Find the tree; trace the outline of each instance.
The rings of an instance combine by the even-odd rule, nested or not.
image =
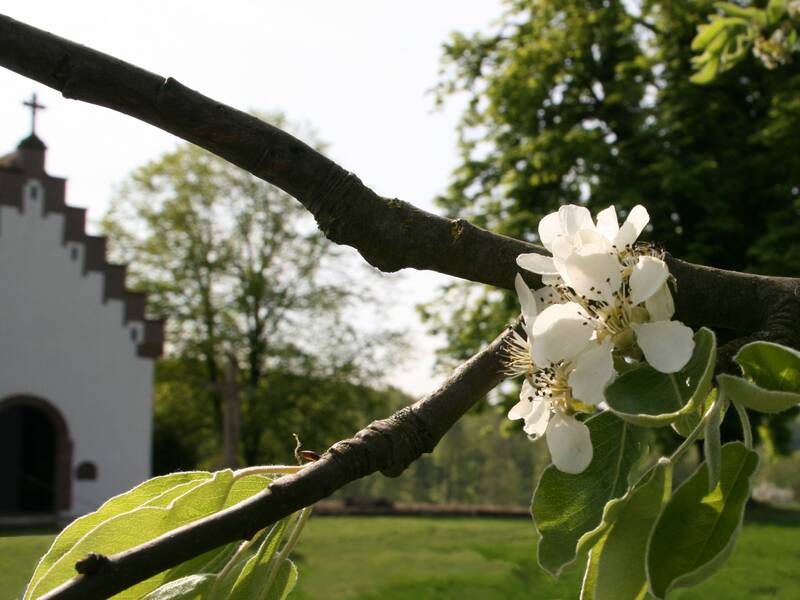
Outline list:
[[[710,394],[715,368],[716,337],[705,327],[697,331],[688,374],[655,373],[662,394],[649,395],[652,369],[647,363],[628,364],[615,382],[613,406],[586,421],[602,439],[597,449],[615,447],[620,459],[603,451],[576,486],[550,465],[539,484],[549,521],[551,570],[558,570],[591,541],[594,560],[589,563],[588,582],[610,598],[623,577],[626,590],[638,598],[650,587],[661,598],[677,583],[708,576],[729,553],[738,531],[749,490],[749,479],[758,461],[744,407],[776,413],[800,401],[800,347],[798,279],[757,276],[695,265],[646,248],[648,263],[660,274],[671,273],[681,284],[675,295],[676,318],[689,323],[737,329],[745,334],[719,349],[725,354],[740,349],[738,361],[748,379],[721,373],[716,376],[718,395]],[[347,171],[283,131],[205,97],[177,83],[5,17],[0,17],[0,64],[48,83],[73,97],[108,106],[175,132],[288,191],[312,213],[329,240],[354,246],[369,263],[388,271],[408,267],[432,269],[471,281],[523,290],[515,263],[519,254],[532,254],[547,262],[547,252],[538,245],[483,230],[461,219],[450,220],[430,214],[401,201],[378,196]],[[261,474],[294,473],[261,484],[246,500],[177,528],[172,527],[121,547],[112,545],[120,536],[107,536],[107,555],[94,552],[73,564],[82,577],[72,577],[70,556],[80,556],[88,535],[72,546],[65,535],[39,569],[51,575],[46,563],[57,555],[63,568],[46,598],[104,598],[140,582],[153,586],[156,574],[177,575],[191,558],[193,568],[209,559],[208,551],[236,554],[235,578],[259,555],[239,557],[237,550],[252,551],[254,535],[264,544],[286,526],[287,518],[350,482],[378,471],[395,477],[425,452],[430,452],[460,417],[508,376],[508,344],[530,343],[518,321],[463,365],[435,392],[337,444],[307,467],[264,466]],[[641,462],[643,428],[635,422],[675,424],[680,416],[698,420],[674,456],[661,459],[634,484],[628,477]],[[704,432],[710,458],[674,495],[669,486],[672,463]],[[742,419],[743,441],[720,447],[717,427],[721,409],[730,402]],[[188,592],[232,574],[228,569],[168,582],[170,594]],[[553,322],[582,333],[574,339],[599,345],[580,317]],[[293,534],[278,556],[282,583],[293,579],[293,566],[284,561],[296,538]],[[714,540],[692,544],[702,553],[687,562],[682,535],[697,541],[698,531]],[[609,251],[600,243],[589,260],[618,261],[629,250]],[[689,394],[678,412],[665,412],[662,399]],[[252,569],[247,573],[277,581],[278,569]],[[527,290],[522,313],[532,318],[536,298]],[[638,410],[643,388],[650,414],[626,412],[626,404]],[[637,526],[617,528],[611,520],[628,515]],[[604,552],[615,552],[610,561],[624,567],[605,572]],[[709,520],[709,504],[727,518]],[[618,281],[632,277],[632,272],[614,271]],[[242,480],[260,473],[237,471]],[[302,523],[309,512],[305,509],[293,522]],[[123,533],[143,534],[132,524]],[[655,529],[641,527],[643,514]],[[224,471],[219,477],[230,482],[234,474]],[[654,324],[636,319],[625,326]],[[538,331],[526,322],[531,338]],[[175,474],[174,481],[196,474]],[[211,473],[201,476],[216,485]]]
[[[692,83],[692,39],[712,8],[712,2],[683,3],[646,1],[636,4],[587,0],[512,0],[496,32],[468,37],[457,33],[444,48],[440,103],[453,94],[465,94],[470,101],[460,126],[461,160],[447,193],[438,200],[449,216],[467,217],[480,225],[516,238],[535,241],[538,220],[561,204],[581,202],[593,210],[613,204],[624,209],[644,203],[653,217],[648,238],[663,244],[674,256],[722,268],[791,276],[800,271],[800,255],[792,241],[800,234],[799,154],[796,133],[800,128],[800,115],[793,100],[800,91],[800,64],[769,72],[757,61],[747,60],[705,88]],[[433,304],[446,310],[424,309],[434,328],[448,333],[447,355],[463,360],[518,310],[510,296],[456,285]]]
[[[391,352],[392,337],[387,330],[361,334],[342,320],[343,312],[367,296],[367,287],[345,271],[341,254],[314,230],[307,214],[287,194],[195,146],[184,145],[135,171],[121,187],[101,225],[113,242],[112,253],[131,265],[134,284],[150,293],[155,310],[168,317],[168,359],[158,370],[156,398],[156,445],[187,438],[179,430],[191,426],[230,444],[227,462],[235,461],[237,440],[246,465],[284,454],[294,443],[286,434],[287,414],[293,415],[289,421],[308,443],[323,444],[353,427],[355,407],[368,408],[376,395],[356,393],[357,385],[379,376],[384,368],[373,357],[378,341]],[[190,445],[203,464],[216,459],[216,444]],[[227,437],[223,436],[225,406],[242,416],[226,420],[233,429]],[[162,467],[192,468],[195,464],[166,464]],[[198,416],[187,424],[186,413]],[[206,404],[204,412],[198,404],[198,398]],[[305,400],[314,391],[314,403]],[[182,422],[169,414],[180,413]],[[327,409],[327,419],[317,418]]]
[[[692,83],[693,63],[692,38],[713,9],[712,2],[684,3],[648,1],[635,4],[586,0],[514,0],[509,3],[498,32],[468,37],[456,33],[444,49],[440,102],[455,94],[466,94],[470,101],[460,126],[461,163],[446,194],[437,200],[450,216],[466,215],[486,227],[514,237],[535,241],[538,220],[561,204],[578,202],[597,209],[613,204],[626,209],[642,202],[653,216],[648,236],[682,259],[723,268],[789,276],[800,272],[798,246],[800,205],[798,132],[800,119],[794,99],[800,91],[800,66],[796,64],[771,73],[757,60],[746,60],[705,88]],[[455,282],[421,312],[435,331],[447,334],[448,344],[441,352],[443,363],[466,359],[518,311],[515,299],[510,295]],[[796,415],[792,412],[770,421],[775,427],[760,430],[777,440],[785,438],[785,424]],[[723,340],[734,338],[737,332],[717,331]]]

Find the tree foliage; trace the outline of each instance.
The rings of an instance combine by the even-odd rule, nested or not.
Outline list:
[[[537,241],[536,223],[562,203],[582,203],[593,209],[613,204],[623,209],[645,203],[653,219],[645,235],[681,259],[729,269],[789,277],[800,271],[800,219],[800,142],[796,133],[800,128],[800,67],[796,62],[771,72],[758,60],[748,57],[704,87],[693,83],[692,40],[715,6],[712,2],[683,3],[644,1],[635,4],[586,0],[508,0],[500,25],[493,33],[455,34],[444,48],[438,102],[460,94],[470,99],[460,125],[460,161],[447,192],[437,200],[450,216],[463,216],[509,236]],[[440,354],[447,365],[468,356],[518,312],[511,293],[455,282],[443,290],[442,297],[419,310],[434,332],[446,334],[448,342]],[[768,419],[773,426],[760,429],[777,443],[786,438],[781,426],[794,412]],[[724,341],[732,334],[717,332]]]
[[[750,58],[705,87],[692,84],[692,39],[713,8],[711,2],[684,3],[645,1],[637,4],[586,0],[509,0],[500,25],[493,33],[455,34],[444,48],[442,80],[438,90],[441,103],[454,95],[466,95],[469,101],[460,125],[461,162],[439,204],[452,216],[461,216],[508,235],[536,242],[539,218],[567,202],[583,203],[592,208],[613,204],[624,209],[643,202],[652,216],[652,229],[646,234],[680,258],[714,266],[775,275],[792,275],[800,271],[800,252],[797,243],[800,203],[800,149],[798,145],[800,69],[796,63],[771,72]],[[435,330],[448,333],[447,355],[463,359],[518,310],[509,294],[456,284],[445,292],[443,302],[422,309]]]
[[[725,272],[671,259],[651,244],[635,242],[650,218],[642,207],[634,207],[621,227],[613,207],[603,210],[595,222],[585,205],[569,205],[548,216],[541,242],[554,256],[540,255],[541,249],[458,222],[451,223],[447,243],[457,248],[463,233],[483,240],[507,270],[515,261],[508,249],[523,246],[525,269],[548,277],[552,292],[532,291],[519,274],[516,279],[524,320],[505,330],[431,395],[335,445],[309,467],[276,465],[198,474],[229,490],[221,495],[216,485],[199,485],[200,504],[182,494],[184,482],[160,490],[159,477],[111,500],[98,511],[70,525],[44,559],[45,564],[67,555],[82,576],[63,581],[68,572],[44,572],[34,585],[56,586],[51,597],[104,597],[147,582],[153,576],[190,567],[194,575],[169,581],[154,597],[186,597],[204,586],[249,597],[291,587],[295,572],[286,559],[297,538],[296,527],[278,553],[284,519],[346,484],[379,470],[395,476],[423,453],[429,452],[469,408],[510,374],[524,375],[526,382],[511,418],[525,419],[529,435],[546,435],[551,454],[575,458],[545,468],[533,496],[534,523],[542,534],[540,565],[556,573],[580,555],[588,560],[581,598],[641,598],[648,592],[661,599],[674,588],[698,583],[718,570],[734,548],[757,464],[747,409],[773,414],[800,402],[799,355],[791,347],[765,341],[744,342],[735,358],[743,377],[720,375],[704,402],[716,349],[716,335],[701,329],[692,341],[690,328],[675,319],[669,282],[689,283],[690,293],[677,292],[681,319],[740,327],[760,338],[759,325],[768,320],[769,334],[796,347],[796,280]],[[293,190],[319,193],[323,205],[337,186],[363,192],[349,220],[378,206],[391,224],[393,210],[411,212],[421,223],[448,224],[445,220],[373,194],[357,180],[290,136],[178,85],[174,80],[162,80],[157,99],[133,103],[157,76],[3,17],[0,21],[0,37],[17,48],[24,33],[43,44],[42,52],[5,57],[17,71],[31,73],[75,97],[108,104],[183,134]],[[176,94],[222,115],[218,124],[222,130],[251,127],[283,150],[328,168],[317,180],[310,169],[288,170],[280,159],[261,168],[264,152],[254,164],[242,158],[236,134],[221,137],[194,130],[172,114]],[[645,402],[639,414],[623,401],[646,388],[637,377],[625,378],[646,363],[661,373],[678,374],[668,381],[676,393],[662,402]],[[229,345],[223,354],[227,362],[223,391],[226,418],[243,382],[251,399],[257,398],[257,382],[239,375],[251,355]],[[670,426],[685,438],[674,452],[656,459],[647,450],[645,428]],[[672,491],[672,468],[703,438],[706,459],[682,485]],[[84,62],[118,79],[128,72],[135,75],[122,103],[94,70],[78,68]],[[742,441],[722,444],[719,427],[728,406],[740,418]],[[229,543],[233,554],[225,567],[196,568],[203,555]],[[235,482],[270,474],[294,474],[274,480],[252,495],[239,493]],[[573,170],[582,204],[592,202],[595,180]],[[633,20],[657,34],[659,17],[670,12],[662,6],[647,21],[638,11]],[[415,227],[415,246],[434,249],[441,238]],[[718,315],[714,290],[727,290],[733,310]],[[544,21],[564,30],[566,10],[544,12]],[[614,77],[592,91],[601,105],[620,78]],[[118,530],[141,499],[142,519]],[[682,236],[685,222],[675,206],[671,231]],[[333,232],[332,239],[369,247],[361,233],[345,239]],[[616,403],[605,396],[615,374],[620,374]],[[400,259],[382,265],[420,265],[390,245]],[[667,69],[660,62],[653,67],[655,90]],[[223,262],[218,256],[200,253],[202,266]],[[550,102],[560,103],[569,85],[556,88]],[[689,432],[678,425],[691,415],[698,416]],[[85,524],[101,520],[105,524],[81,536]],[[207,368],[213,344],[197,355]],[[211,277],[200,310],[214,294]],[[604,51],[591,46],[592,59],[601,63]],[[86,555],[97,540],[110,547]],[[603,142],[613,145],[618,138],[613,130]],[[240,307],[238,287],[235,292],[229,305]],[[306,206],[318,217],[319,205],[311,201]],[[189,256],[202,244],[188,243]],[[203,222],[213,229],[218,219],[208,218]],[[476,281],[496,281],[482,272]],[[505,215],[488,215],[501,224]],[[746,302],[755,302],[752,319]]]
[[[381,375],[392,361],[378,359],[379,347],[383,357],[392,357],[400,338],[376,325],[371,332],[349,325],[344,317],[369,296],[369,274],[356,286],[354,274],[346,274],[347,259],[315,231],[307,213],[287,194],[195,146],[185,145],[136,170],[122,186],[102,224],[114,243],[114,255],[130,264],[135,285],[148,291],[154,310],[168,318],[167,359],[159,366],[156,391],[156,446],[159,471],[191,467],[214,458],[222,436],[225,408],[233,402],[235,435],[242,458],[249,464],[285,454],[294,445],[287,432],[298,431],[309,444],[328,444],[360,422],[360,411],[381,399],[363,385]]]
[[[768,69],[774,69],[791,61],[793,53],[799,50],[797,27],[800,16],[800,3],[795,0],[770,0],[763,9],[755,5],[741,5],[729,2],[715,2],[714,6],[718,12],[709,16],[709,23],[699,26],[697,35],[692,42],[692,49],[699,53],[692,59],[697,72],[690,78],[694,83],[703,84],[713,81],[716,76],[734,67],[750,52]]]

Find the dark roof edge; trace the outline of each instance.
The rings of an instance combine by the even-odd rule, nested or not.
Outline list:
[[[146,293],[131,290],[126,287],[127,266],[110,263],[106,255],[107,237],[90,235],[85,231],[86,209],[67,205],[62,202],[47,202],[43,214],[55,213],[64,215],[64,222],[62,246],[69,242],[78,242],[84,246],[83,261],[83,274],[90,271],[102,273],[103,277],[103,292],[101,300],[104,304],[109,299],[122,300],[124,325],[133,320],[143,322],[144,335],[137,347],[137,353],[140,357],[155,358],[163,354],[165,319],[149,319],[145,318],[146,308]],[[0,205],[9,205],[22,210],[22,197],[16,202],[12,199],[0,195]]]

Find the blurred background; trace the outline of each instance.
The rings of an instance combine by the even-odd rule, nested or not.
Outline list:
[[[535,243],[538,219],[565,203],[584,203],[594,212],[612,203],[622,210],[644,203],[652,218],[646,236],[679,258],[711,266],[772,275],[799,276],[800,267],[800,69],[798,61],[769,65],[750,54],[705,87],[691,82],[694,35],[714,9],[711,2],[496,0],[449,2],[398,1],[196,2],[29,2],[6,0],[4,14],[177,80],[213,98],[257,115],[317,147],[379,193]],[[86,232],[108,237],[108,261],[127,265],[127,288],[148,293],[147,317],[165,320],[163,351],[153,364],[152,473],[293,461],[294,432],[308,449],[320,450],[436,388],[448,371],[481,348],[519,312],[513,294],[427,272],[380,273],[363,263],[355,251],[326,242],[302,208],[283,192],[164,132],[117,113],[74,101],[9,71],[0,70],[0,156],[30,135],[30,94],[46,108],[37,112],[36,134],[47,146],[47,174],[68,178],[66,203],[88,209]],[[525,515],[536,476],[549,462],[545,446],[532,443],[504,416],[518,389],[509,381],[451,431],[432,455],[422,458],[397,480],[374,475],[338,492],[327,510],[342,513],[451,511]],[[529,523],[518,522],[497,534],[414,521],[421,537],[439,527],[466,546],[482,535],[489,540],[439,578],[433,572],[417,573],[400,597],[524,597],[520,590],[545,584],[531,578],[534,534]],[[792,510],[800,497],[800,431],[794,410],[767,418],[753,417],[764,461],[754,496],[759,502]],[[744,567],[761,540],[777,536],[797,552],[796,513],[759,507],[754,514],[763,520],[746,527],[745,541],[729,569],[741,574],[701,593],[734,593],[747,580]],[[299,595],[326,590],[334,597],[378,597],[373,579],[335,588],[337,561],[328,580],[301,584]],[[751,597],[781,597],[800,582],[774,561],[762,583],[748,583]],[[358,528],[345,519],[309,532],[320,548]],[[389,521],[374,521],[375,539],[400,544]],[[667,432],[654,437],[653,443],[669,449],[677,440]],[[397,559],[387,556],[383,569],[399,579]],[[484,583],[456,575],[484,569]],[[308,561],[327,573],[320,557],[309,550]],[[717,331],[723,342],[737,331]]]

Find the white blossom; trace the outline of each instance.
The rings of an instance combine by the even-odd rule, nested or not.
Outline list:
[[[614,376],[611,340],[598,341],[589,326],[588,317],[576,303],[554,303],[555,293],[546,287],[533,293],[518,275],[515,284],[523,309],[526,338],[515,334],[509,353],[510,357],[509,366],[513,373],[525,375],[519,401],[508,413],[509,419],[523,419],[525,432],[533,439],[545,436],[554,463],[558,469],[570,473],[578,473],[584,470],[591,461],[593,453],[588,429],[585,424],[575,418],[576,414],[593,412],[594,406],[603,401],[603,389]]]
[[[621,227],[613,205],[599,212],[595,223],[586,207],[566,205],[542,219],[539,226],[539,235],[543,245],[553,254],[552,258],[537,254],[522,254],[517,259],[518,266],[551,279],[564,305],[571,307],[553,311],[541,325],[534,325],[541,343],[533,345],[534,358],[551,362],[556,355],[569,360],[586,338],[585,332],[576,332],[577,315],[582,315],[597,341],[610,337],[618,354],[627,358],[638,359],[642,357],[657,370],[668,373],[680,370],[690,359],[694,346],[692,330],[679,322],[670,320],[675,311],[669,286],[670,274],[661,254],[646,244],[636,242],[650,219],[645,207],[637,205],[630,212]],[[654,327],[640,327],[639,325],[662,323]],[[565,323],[555,323],[562,318]]]

